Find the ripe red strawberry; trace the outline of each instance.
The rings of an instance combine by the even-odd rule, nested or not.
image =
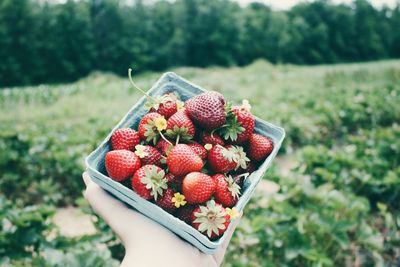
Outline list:
[[[233,207],[237,202],[239,198],[240,192],[240,187],[230,175],[226,176],[222,174],[217,174],[213,176],[212,177],[216,184],[216,188],[214,196],[216,202],[221,204],[226,207]]]
[[[226,173],[239,168],[239,167],[246,168],[247,164],[249,160],[246,156],[246,153],[244,152],[242,147],[238,146],[232,146],[232,145],[225,147],[218,145],[212,147],[208,154],[208,162],[212,170],[217,173]]]
[[[158,197],[163,196],[164,191],[167,189],[167,179],[165,178],[165,174],[163,170],[159,167],[154,165],[145,165],[138,169],[135,173],[132,179],[132,189],[139,195],[143,198],[148,200],[153,198],[157,201]]]
[[[164,139],[160,139],[157,143],[155,147],[158,149],[163,156],[167,156],[172,149],[173,147],[173,145],[172,145],[165,140]]]
[[[119,182],[124,180],[130,177],[139,169],[141,165],[139,157],[131,151],[127,150],[114,150],[107,153],[105,157],[105,165],[108,175],[114,180]]]
[[[172,201],[173,196],[174,198],[174,193],[175,193],[171,188],[167,188],[163,193],[163,195],[157,199],[155,203],[157,205],[171,214],[175,212],[177,208],[176,207],[174,203]]]
[[[138,129],[139,135],[141,139],[146,141],[147,142],[153,142],[155,145],[159,137],[159,132],[156,126],[156,119],[161,118],[163,118],[163,116],[157,113],[152,112],[143,116],[139,124]]]
[[[223,235],[228,227],[230,220],[230,216],[226,212],[225,208],[221,205],[214,202],[214,200],[210,200],[204,205],[200,206],[193,210],[191,218],[193,227],[203,234],[207,236],[210,240],[214,240]]]
[[[250,106],[247,101],[242,101],[244,102],[242,106],[236,106],[232,107],[230,111],[227,115],[227,124],[226,122],[227,127],[222,128],[218,131],[221,133],[225,140],[227,140],[234,144],[242,144],[247,141],[254,130],[255,125],[255,121],[250,111]]]
[[[225,104],[224,96],[220,93],[215,91],[208,91],[208,94],[213,96],[217,98],[224,104]]]
[[[224,140],[216,133],[213,133],[211,136],[211,133],[207,132],[202,132],[200,136],[201,142],[201,144],[205,145],[208,144],[215,145],[219,145],[224,146],[225,144]]]
[[[204,164],[202,160],[188,145],[182,144],[178,144],[171,150],[167,158],[167,163],[170,173],[177,176],[183,176],[188,173],[201,170]]]
[[[113,133],[111,137],[111,146],[113,150],[133,150],[135,146],[139,144],[140,140],[139,133],[134,130],[130,128],[120,128]]]
[[[185,111],[178,111],[168,119],[167,126],[166,136],[167,136],[174,139],[179,137],[180,139],[178,140],[189,140],[193,138],[195,134],[195,127],[194,125],[188,116]]]
[[[255,133],[250,136],[249,140],[248,149],[248,154],[250,159],[257,162],[264,160],[272,151],[273,149],[273,141],[269,138]]]
[[[201,144],[194,142],[193,143],[189,143],[188,146],[192,148],[195,153],[201,157],[201,159],[205,159],[207,156],[207,151]]]
[[[146,107],[150,109],[150,112],[156,112],[163,116],[167,119],[177,112],[177,96],[173,93],[168,93],[161,96],[154,97],[154,99],[147,100]]]
[[[244,129],[245,130],[237,135],[237,139],[232,141],[235,144],[242,144],[247,141],[252,133],[253,133],[255,125],[255,121],[251,113],[246,109],[242,107],[236,106],[232,108],[232,112],[235,114],[238,124],[239,122]]]
[[[186,101],[185,107],[187,113],[192,120],[201,126],[206,129],[211,130],[215,129],[221,126],[225,123],[225,115],[224,102],[223,97],[217,94],[209,92],[207,92],[196,96]]]
[[[162,161],[162,156],[159,151],[155,148],[151,146],[147,145],[146,146],[142,145],[139,145],[135,146],[135,154],[140,158],[142,166],[147,165],[155,165],[161,167],[162,164],[161,159]]]
[[[213,194],[215,190],[215,185],[214,181],[211,177],[206,174],[199,172],[192,172],[184,177],[182,185],[182,191],[186,198],[186,201],[190,204],[203,203],[210,199]]]
[[[197,207],[193,205],[186,205],[184,206],[179,208],[177,212],[177,217],[188,224],[191,225],[192,220],[191,219],[192,214],[194,209]]]

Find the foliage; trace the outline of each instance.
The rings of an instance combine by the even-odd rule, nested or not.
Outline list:
[[[235,1],[223,0],[208,1],[203,0],[154,1],[151,5],[143,1],[107,0],[73,1],[3,0],[0,5],[0,86],[8,86],[71,81],[87,75],[92,70],[110,71],[123,76],[128,68],[133,66],[137,71],[153,70],[157,71],[176,66],[216,66],[246,65],[261,57],[275,63],[286,62],[300,64],[312,64],[360,61],[399,57],[400,5],[378,9],[365,0],[355,0],[349,5],[339,5],[323,0],[300,3],[287,11],[275,11],[262,3],[253,3],[241,8]]]
[[[277,165],[268,172],[245,211],[244,217],[229,247],[223,266],[397,266],[400,252],[399,176],[400,130],[399,126],[400,68],[399,61],[308,67],[285,65],[273,65],[264,61],[258,61],[244,68],[177,68],[173,71],[208,89],[218,90],[234,103],[248,97],[255,115],[284,127],[288,135],[281,154],[276,161]],[[0,228],[0,266],[82,266],[110,266],[123,257],[124,249],[117,237],[101,219],[95,220],[98,234],[76,238],[68,238],[61,235],[51,220],[57,206],[75,205],[95,216],[81,197],[83,186],[81,179],[84,157],[98,145],[117,122],[138,99],[140,95],[129,86],[128,81],[106,73],[95,73],[73,84],[7,89],[0,91]],[[136,77],[140,88],[149,88],[159,77],[160,73],[145,73]],[[286,160],[293,162],[292,172],[282,163]],[[278,192],[267,190],[273,181]]]
[[[0,227],[0,266],[86,266],[117,266],[117,262],[111,258],[110,251],[106,248],[99,249],[100,242],[95,238],[91,237],[86,237],[81,240],[65,239],[64,237],[57,235],[57,230],[50,219],[54,212],[54,208],[46,205],[38,206],[28,206],[21,208],[17,207],[4,197],[0,196],[0,220],[2,223]],[[93,239],[97,241],[95,245]]]

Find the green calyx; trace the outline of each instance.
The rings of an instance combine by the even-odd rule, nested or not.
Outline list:
[[[214,200],[209,200],[205,206],[200,206],[200,211],[194,214],[196,218],[193,223],[199,223],[198,230],[203,233],[206,232],[207,236],[211,237],[213,232],[215,235],[219,235],[219,230],[222,230],[226,228],[225,224],[226,222],[226,213],[225,209],[221,206],[216,204]]]
[[[160,172],[156,166],[149,166],[145,171],[145,176],[141,178],[141,183],[145,185],[146,189],[150,189],[150,195],[154,197],[155,200],[157,200],[158,196],[163,196],[163,192],[167,189],[167,180],[165,177],[165,173],[162,169]]]
[[[235,162],[236,164],[235,170],[236,170],[240,167],[244,169],[247,167],[247,162],[251,161],[250,160],[247,156],[243,149],[243,147],[239,146],[232,146],[228,148],[226,148],[222,147],[222,151],[221,152],[224,158],[231,162]]]
[[[188,133],[188,128],[184,127],[179,127],[176,125],[172,128],[174,129],[168,129],[165,134],[167,137],[171,138],[175,138],[179,136],[180,140],[188,141],[192,139],[194,137]]]
[[[154,120],[150,120],[147,124],[144,125],[145,131],[144,136],[145,134],[146,140],[146,141],[150,143],[151,142],[155,145],[157,142],[160,136],[159,131],[158,131]]]
[[[245,131],[245,129],[237,119],[236,115],[231,111],[233,110],[229,110],[227,113],[226,118],[226,124],[221,127],[218,131],[218,132],[225,140],[229,140],[236,141],[238,137],[239,134]]]
[[[176,101],[176,97],[174,97],[170,95],[163,95],[161,96],[157,96],[152,98],[148,98],[147,103],[146,101],[145,107],[148,111],[149,110],[153,108],[157,111],[160,105],[170,101]]]

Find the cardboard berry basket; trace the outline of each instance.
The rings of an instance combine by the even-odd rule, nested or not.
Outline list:
[[[214,253],[219,246],[224,242],[226,235],[222,235],[218,240],[212,241],[192,227],[179,219],[168,213],[156,205],[142,198],[131,189],[109,178],[105,169],[104,162],[105,155],[110,149],[109,139],[114,131],[120,128],[129,127],[137,129],[141,117],[147,113],[144,107],[146,101],[146,97],[142,97],[121,120],[99,146],[86,158],[86,162],[87,171],[94,182],[119,199],[143,214],[167,228],[205,253]],[[242,189],[240,198],[235,206],[239,212],[242,211],[249,200],[259,182],[275,157],[280,147],[285,136],[285,130],[255,117],[255,132],[267,136],[272,139],[274,143],[274,147],[272,152],[259,167],[258,169],[249,175],[246,179]],[[148,92],[149,95],[155,96],[170,92],[176,91],[184,101],[196,95],[203,93],[205,90],[191,83],[172,72],[169,72],[164,74]]]

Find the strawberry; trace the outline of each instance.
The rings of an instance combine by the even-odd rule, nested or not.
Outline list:
[[[165,140],[164,139],[160,139],[157,143],[155,147],[156,148],[158,149],[163,156],[167,156],[173,147],[173,145],[172,145]]]
[[[183,221],[190,225],[191,223],[191,217],[193,210],[197,207],[193,205],[186,205],[178,209],[177,213],[177,217]]]
[[[177,208],[176,207],[172,200],[174,196],[175,192],[170,188],[168,188],[162,193],[164,194],[155,201],[156,205],[167,211],[167,212],[172,214],[173,213],[175,212]]]
[[[221,236],[225,232],[228,227],[230,221],[230,217],[227,213],[225,209],[222,205],[218,204],[213,200],[209,200],[205,205],[200,206],[193,210],[191,218],[193,227],[203,234],[207,236],[210,240],[214,240]]]
[[[221,103],[225,104],[224,96],[220,93],[215,91],[208,91],[208,94],[215,97],[219,99]]]
[[[135,173],[132,179],[132,189],[139,195],[143,198],[149,200],[153,198],[157,201],[158,197],[163,196],[164,191],[167,189],[167,180],[165,177],[165,173],[160,167],[153,165],[145,165],[138,169]]]
[[[177,112],[178,108],[177,107],[177,101],[178,99],[175,93],[168,93],[161,96],[157,96],[149,99],[148,100],[145,106],[151,112],[156,112],[163,116],[167,119]]]
[[[195,133],[195,127],[194,125],[188,116],[185,111],[178,111],[168,119],[167,123],[167,127],[166,136],[172,138],[180,138],[180,140],[189,140],[193,138]]]
[[[167,163],[170,173],[177,176],[183,176],[188,173],[201,170],[204,164],[202,160],[188,145],[182,144],[178,144],[171,150],[167,157]]]
[[[206,132],[202,132],[200,136],[201,142],[201,144],[205,145],[208,144],[215,145],[219,145],[224,146],[225,144],[224,140],[216,133],[210,134],[212,133]]]
[[[252,133],[253,133],[255,125],[255,121],[250,111],[250,106],[246,100],[244,100],[242,106],[235,106],[231,108],[227,115],[227,120],[226,127],[221,128],[219,131],[225,139],[230,141],[234,144],[242,144],[246,142],[249,138]]]
[[[225,147],[218,145],[212,147],[208,154],[208,162],[212,170],[217,173],[226,173],[239,168],[239,167],[246,168],[247,164],[249,160],[246,156],[246,153],[244,152],[242,147],[238,146],[232,146],[232,145]]]
[[[233,176],[226,176],[222,174],[217,174],[211,177],[213,178],[216,185],[215,195],[215,200],[216,202],[221,204],[226,207],[233,207],[237,202],[239,198],[240,192],[240,187],[232,177]]]
[[[160,124],[166,123],[165,118],[161,115],[157,113],[152,112],[143,116],[139,124],[138,129],[139,135],[141,139],[147,142],[153,142],[153,144],[157,144],[156,143],[159,138],[160,134],[160,132],[162,129]]]
[[[249,158],[254,161],[257,162],[261,161],[264,159],[272,152],[273,148],[273,141],[269,138],[255,133],[250,136],[249,140],[248,149]]]
[[[120,128],[113,133],[111,137],[111,144],[112,150],[133,150],[135,146],[139,144],[140,140],[139,133],[134,130],[130,128]]]
[[[213,194],[215,190],[215,184],[213,179],[209,175],[199,172],[192,172],[184,177],[182,185],[182,191],[186,198],[186,201],[190,204],[203,203],[210,199]]]
[[[195,153],[200,156],[200,158],[204,160],[207,156],[207,150],[204,148],[205,147],[196,142],[192,142],[194,143],[189,143],[188,146],[192,148]]]
[[[215,93],[207,92],[196,96],[186,101],[185,105],[188,116],[195,122],[204,128],[210,130],[212,130],[222,126],[225,122],[225,114],[224,103],[223,96]]]
[[[161,167],[162,164],[161,159],[162,161],[162,156],[159,151],[155,148],[151,146],[147,145],[146,146],[142,145],[136,145],[135,148],[135,154],[140,158],[142,166],[147,165],[155,165]]]
[[[130,177],[139,169],[141,165],[139,157],[131,151],[127,150],[114,150],[107,153],[105,157],[105,165],[108,175],[114,180],[119,182],[124,180]]]

